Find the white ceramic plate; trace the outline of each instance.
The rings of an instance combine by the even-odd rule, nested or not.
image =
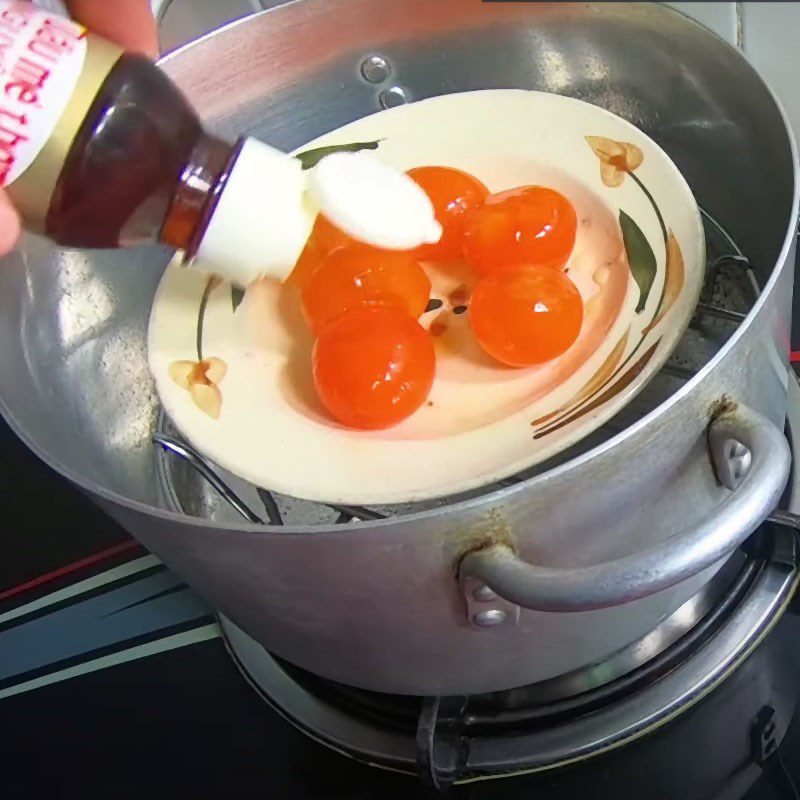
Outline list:
[[[475,345],[468,325],[468,296],[474,277],[466,265],[427,266],[440,307],[423,315],[420,321],[436,335],[437,375],[428,403],[400,425],[379,433],[348,430],[332,423],[316,399],[311,379],[311,339],[302,318],[295,289],[264,282],[250,286],[242,302],[234,289],[193,270],[171,265],[165,273],[152,310],[149,335],[149,361],[165,411],[186,438],[213,461],[250,482],[281,493],[319,501],[367,504],[409,502],[473,489],[526,469],[571,445],[602,424],[626,404],[663,365],[688,324],[701,289],[705,263],[704,230],[690,189],[666,154],[634,126],[598,107],[562,96],[518,90],[489,90],[441,96],[377,113],[317,139],[302,150],[324,145],[381,140],[376,153],[398,168],[441,164],[471,171],[493,191],[537,183],[559,190],[573,202],[580,220],[576,245],[567,267],[586,302],[585,322],[577,342],[561,358],[537,367],[513,371],[494,362]],[[188,374],[200,357],[213,386],[198,386]],[[205,412],[219,406],[218,419]]]

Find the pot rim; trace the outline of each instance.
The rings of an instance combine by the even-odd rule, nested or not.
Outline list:
[[[203,517],[193,517],[126,497],[113,490],[97,485],[43,450],[18,422],[0,395],[0,412],[12,430],[34,454],[50,467],[79,487],[107,502],[172,523],[186,523],[199,527],[231,533],[290,536],[358,533],[369,529],[441,519],[444,515],[493,507],[519,494],[534,491],[539,484],[556,479],[582,467],[591,460],[622,444],[653,425],[669,409],[695,390],[738,343],[761,312],[779,277],[777,267],[785,261],[797,235],[798,209],[800,205],[799,163],[797,142],[786,111],[773,89],[755,68],[747,62],[766,90],[782,119],[792,158],[793,170],[793,195],[787,232],[766,284],[747,316],[728,340],[703,368],[667,399],[634,423],[597,446],[562,464],[511,486],[497,489],[472,498],[434,508],[379,520],[353,521],[346,526],[324,525],[280,526],[236,521],[223,524]],[[157,61],[159,66],[166,64],[203,42],[249,22],[254,18],[277,12],[296,3],[292,2],[284,6],[278,6],[232,22],[169,53]],[[674,9],[663,10],[689,19]],[[740,59],[746,60],[742,52],[735,48]],[[706,32],[718,38],[711,30]]]

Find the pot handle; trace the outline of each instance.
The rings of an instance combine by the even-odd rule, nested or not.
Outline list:
[[[758,526],[776,506],[788,479],[791,459],[789,447],[784,434],[765,417],[749,408],[740,405],[715,417],[708,429],[709,450],[717,478],[731,493],[707,518],[643,552],[588,567],[570,568],[545,567],[525,562],[506,544],[495,544],[467,553],[459,564],[459,579],[482,589],[484,597],[492,597],[493,593],[516,605],[533,610],[555,612],[576,612],[615,606],[645,597],[672,586],[706,569],[734,551]]]

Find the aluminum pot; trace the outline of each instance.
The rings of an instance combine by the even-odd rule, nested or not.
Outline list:
[[[153,294],[169,254],[151,247],[125,253],[57,251],[31,236],[0,270],[0,397],[5,418],[36,453],[80,487],[250,636],[289,661],[344,683],[381,691],[420,694],[473,693],[504,689],[556,676],[602,659],[652,630],[710,580],[726,557],[776,505],[788,475],[789,455],[782,431],[786,407],[787,359],[797,206],[795,145],[784,116],[769,90],[737,51],[676,12],[651,4],[497,4],[468,0],[300,0],[235,24],[167,58],[162,66],[181,85],[213,129],[230,136],[246,131],[287,149],[390,103],[468,89],[522,87],[564,93],[599,104],[632,121],[661,144],[678,164],[703,205],[730,229],[755,266],[763,294],[738,330],[696,376],[651,412],[611,439],[517,485],[443,507],[380,522],[281,528],[195,519],[169,510],[160,492],[151,438],[159,413],[145,358],[145,329]],[[387,68],[360,71],[365,58],[378,54]]]

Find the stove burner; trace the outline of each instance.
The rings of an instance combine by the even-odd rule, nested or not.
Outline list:
[[[465,697],[414,697],[387,695],[345,686],[311,674],[272,655],[225,618],[221,621],[227,645],[238,666],[263,699],[310,736],[349,756],[383,768],[418,774],[431,786],[441,791],[456,783],[552,769],[574,761],[597,756],[647,734],[692,707],[728,677],[778,622],[798,583],[795,531],[776,525],[765,525],[729,563],[713,583],[713,595],[690,601],[650,636],[651,644],[662,635],[671,641],[654,654],[644,648],[644,657],[638,664],[630,657],[643,652],[639,641],[608,661],[569,675],[508,691]],[[680,636],[669,628],[678,624],[685,617]]]

